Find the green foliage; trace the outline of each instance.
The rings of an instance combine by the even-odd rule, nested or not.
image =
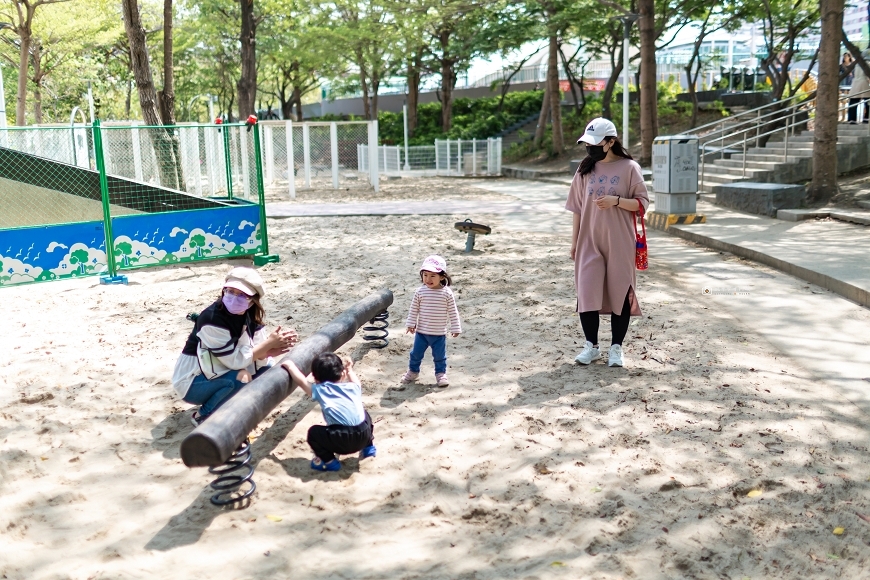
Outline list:
[[[498,107],[500,97],[492,97],[476,99],[461,98],[454,100],[454,115],[452,129],[447,132],[442,131],[440,123],[441,117],[441,106],[438,102],[419,105],[418,110],[418,126],[413,137],[409,141],[409,145],[431,145],[435,139],[483,139],[495,136],[513,124],[539,112],[542,104],[543,90],[507,93],[501,111]],[[399,144],[403,142],[403,119],[401,113],[381,112],[379,116],[379,133],[382,144]]]

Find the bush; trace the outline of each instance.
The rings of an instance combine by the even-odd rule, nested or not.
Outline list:
[[[539,112],[542,104],[543,90],[507,93],[501,111],[497,110],[500,97],[489,97],[476,99],[462,98],[454,100],[452,127],[447,133],[441,130],[441,103],[429,103],[418,106],[418,125],[414,135],[409,141],[409,145],[431,145],[435,139],[485,139],[497,135],[515,123]],[[381,144],[401,144],[403,140],[403,120],[402,113],[380,112],[378,118]]]

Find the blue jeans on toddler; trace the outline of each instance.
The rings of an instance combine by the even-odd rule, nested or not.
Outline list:
[[[427,349],[431,347],[435,368],[435,373],[438,374],[446,373],[447,366],[446,349],[446,335],[429,335],[416,332],[413,346],[410,353],[409,368],[412,372],[419,373],[422,360]]]
[[[199,412],[200,417],[205,418],[215,411],[221,404],[233,396],[248,383],[243,383],[236,378],[240,370],[232,370],[209,380],[202,374],[196,375],[183,400],[188,403],[201,406]],[[252,378],[256,378],[271,367],[263,367]]]

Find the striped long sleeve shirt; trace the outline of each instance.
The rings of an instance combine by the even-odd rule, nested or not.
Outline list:
[[[416,332],[432,335],[444,335],[448,333],[462,333],[458,310],[452,290],[448,287],[434,290],[422,285],[416,291],[413,297],[408,317],[405,326],[416,328]]]

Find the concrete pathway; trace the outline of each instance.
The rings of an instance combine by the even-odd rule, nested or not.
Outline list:
[[[788,355],[816,378],[837,386],[845,404],[854,403],[870,417],[870,310],[842,297],[852,291],[859,298],[870,290],[870,228],[834,221],[787,222],[730,211],[699,201],[699,211],[708,216],[708,224],[670,227],[673,234],[712,249],[692,246],[667,233],[648,230],[651,268],[669,269],[676,274],[672,279],[710,301],[711,307],[728,313],[776,349]],[[570,245],[571,217],[563,208],[569,184],[520,180],[483,180],[473,185],[481,188],[518,197],[518,202],[465,201],[429,202],[400,202],[308,205],[272,204],[266,209],[269,216],[455,214],[473,216],[477,213],[495,213],[503,215],[502,227],[510,230],[565,234],[565,252]],[[745,262],[738,262],[719,251],[745,257],[776,269]]]
[[[675,235],[711,248],[732,253],[775,268],[831,290],[859,304],[870,307],[870,228],[834,220],[790,222],[728,210],[700,200],[697,213],[707,215],[707,224],[671,226],[668,231]]]

